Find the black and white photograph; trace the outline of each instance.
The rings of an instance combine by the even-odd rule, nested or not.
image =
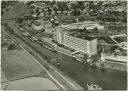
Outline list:
[[[128,63],[127,54],[127,36],[128,38],[127,29],[127,8],[128,0],[1,0],[1,51],[1,90],[13,90],[11,91],[17,90],[48,91],[52,90],[59,91],[67,90],[70,91],[74,90],[87,91],[91,90],[96,91],[113,90],[123,91],[127,91],[127,61]]]

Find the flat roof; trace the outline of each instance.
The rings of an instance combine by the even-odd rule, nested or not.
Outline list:
[[[87,21],[75,23],[72,23],[70,24],[57,26],[57,28],[60,28],[69,30],[74,29],[78,29],[76,28],[82,29],[86,27],[97,27],[95,26],[100,27],[96,25],[98,24],[98,25],[100,24],[96,21],[91,21],[87,20]]]
[[[98,38],[87,36],[78,36],[70,35],[70,36],[79,38],[84,39],[89,41],[93,40]]]
[[[127,42],[127,36],[123,36],[119,37],[114,37],[113,39],[117,41],[119,43],[123,42]]]
[[[127,63],[127,56],[119,55],[116,56],[110,53],[102,53],[101,56],[110,61],[123,63]]]
[[[80,38],[91,41],[92,40],[96,39],[97,38],[86,36],[84,36],[80,37],[82,36],[78,36],[76,37]]]
[[[104,40],[106,43],[111,44],[115,44],[117,43],[110,38],[112,37],[107,36],[103,36],[98,39],[100,40]]]

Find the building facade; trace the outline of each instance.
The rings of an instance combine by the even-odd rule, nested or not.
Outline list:
[[[62,41],[64,37],[64,32],[61,30],[56,30],[56,32],[54,32],[54,40],[58,42],[60,44],[62,44]]]
[[[64,37],[64,39],[62,43],[64,43],[62,44],[68,47],[76,50],[77,51],[82,52],[91,56],[91,55],[95,55],[97,52],[97,39],[92,40],[88,40],[75,37],[65,34]]]
[[[116,55],[109,53],[101,53],[101,60],[104,64],[106,68],[119,70],[123,71],[127,71],[127,56],[125,55]]]
[[[56,32],[55,39],[59,44],[63,44],[65,46],[73,49],[79,52],[85,53],[86,54],[90,56],[93,55],[97,54],[97,39],[95,39],[89,40],[76,37],[70,35],[65,32],[66,31],[57,30]]]
[[[109,61],[117,63],[127,63],[127,56],[123,55],[116,55],[109,53],[101,53],[101,60],[104,61]]]

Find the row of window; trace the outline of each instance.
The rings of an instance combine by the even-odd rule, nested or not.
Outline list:
[[[66,35],[64,40],[64,44],[69,47],[75,49],[76,49],[83,52],[87,52],[87,42],[79,39],[77,38],[71,37],[67,35]]]

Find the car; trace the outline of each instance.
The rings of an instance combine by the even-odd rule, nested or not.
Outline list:
[[[97,84],[93,81],[94,82],[90,82],[85,85],[87,85],[87,89],[90,90],[94,90],[98,91],[103,89]]]
[[[24,30],[21,26],[19,29],[20,31],[24,31]]]
[[[22,35],[27,37],[32,36],[27,32],[23,32]]]
[[[33,37],[30,38],[30,39],[35,42],[39,41],[38,40],[37,38]]]

